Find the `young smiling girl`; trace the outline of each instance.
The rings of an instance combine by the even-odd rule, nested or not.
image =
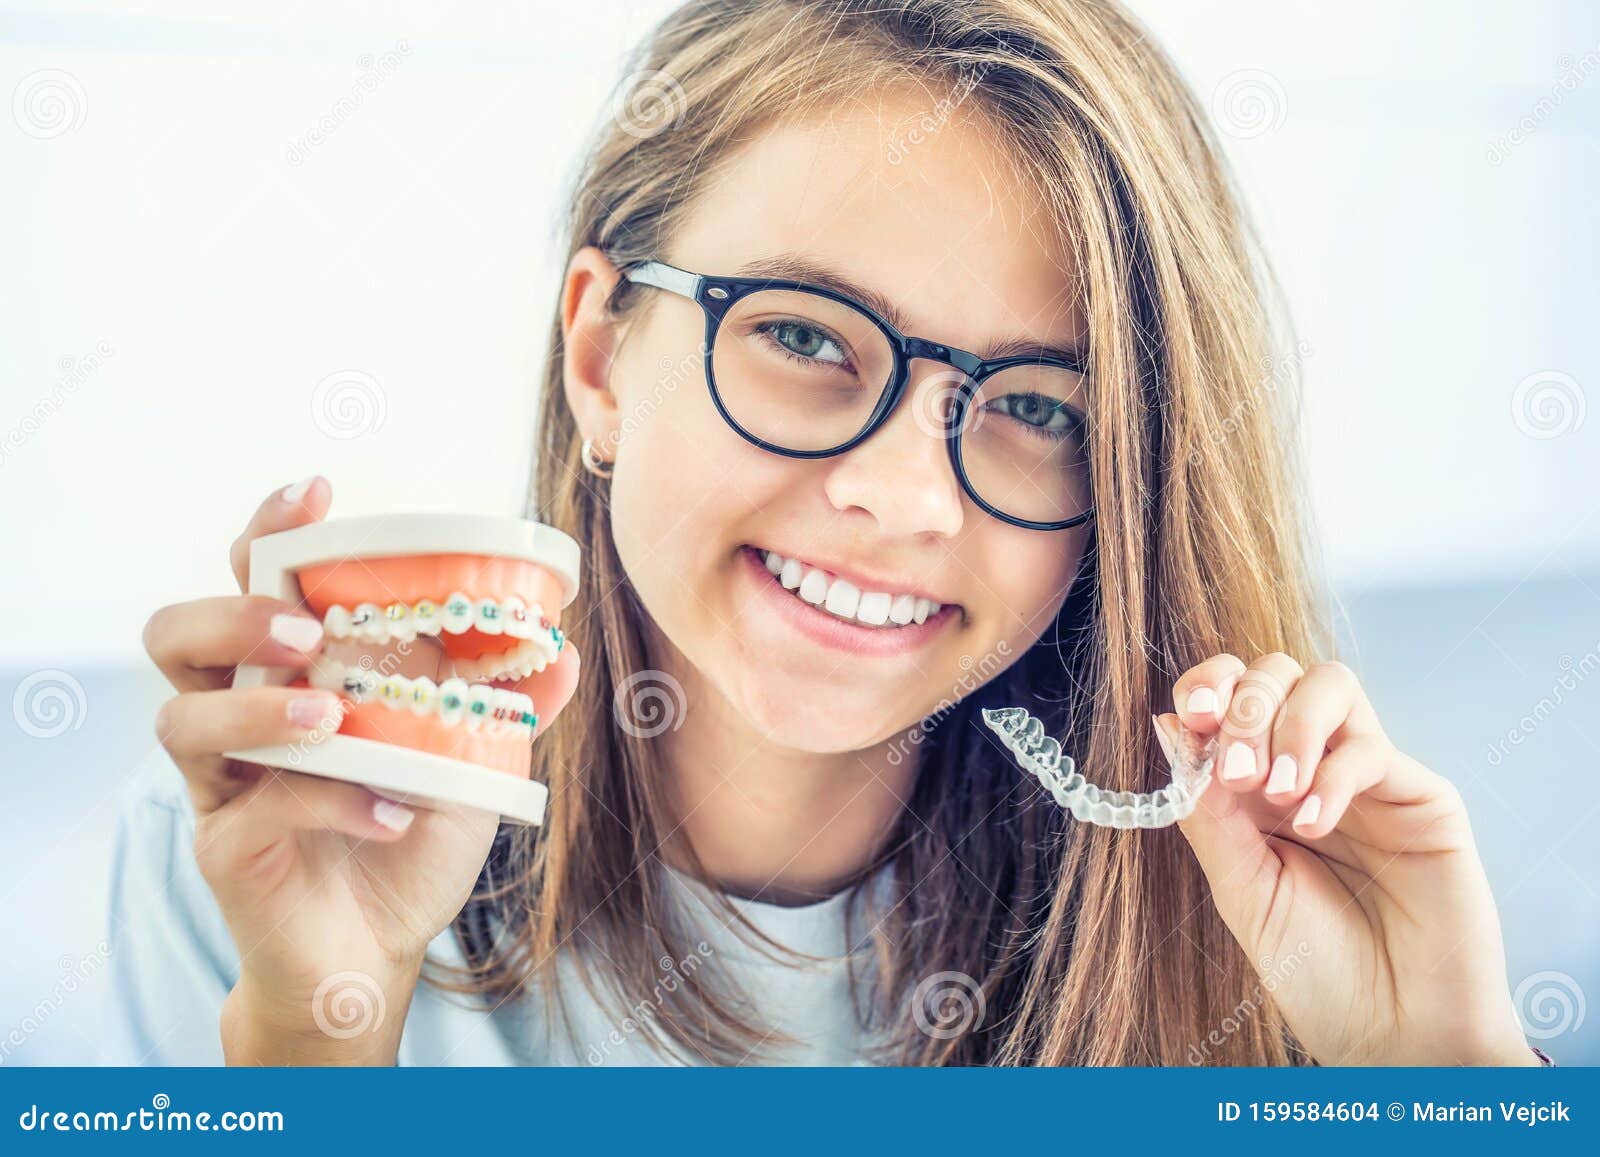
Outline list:
[[[1118,6],[1093,0],[714,0],[684,5],[643,46],[616,119],[599,134],[572,200],[568,258],[547,366],[530,513],[576,536],[587,566],[561,662],[525,684],[542,720],[533,769],[553,793],[544,829],[497,831],[492,817],[406,809],[349,784],[230,763],[220,751],[302,738],[335,706],[325,691],[228,688],[238,662],[305,666],[322,642],[305,610],[252,596],[197,600],[156,613],[148,650],[178,691],[157,724],[174,764],[144,777],[123,819],[115,909],[120,1002],[139,1060],[235,1063],[1535,1063],[1512,1012],[1496,913],[1458,792],[1390,742],[1353,673],[1328,658],[1290,461],[1295,440],[1253,250],[1202,113],[1170,64]],[[1124,790],[1160,787],[1179,727],[1218,737],[1217,780],[1180,831],[1116,831],[1073,822],[981,726],[978,708],[1013,704],[1043,717],[1093,781]],[[334,494],[321,477],[269,496],[232,550],[241,586],[251,539],[325,517]]]

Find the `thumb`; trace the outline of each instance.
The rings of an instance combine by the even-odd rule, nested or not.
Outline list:
[[[1235,794],[1212,782],[1201,796],[1193,813],[1178,824],[1210,885],[1213,902],[1226,925],[1245,949],[1253,953],[1282,870],[1282,864]],[[1152,717],[1164,751],[1182,750],[1186,732],[1177,714]]]

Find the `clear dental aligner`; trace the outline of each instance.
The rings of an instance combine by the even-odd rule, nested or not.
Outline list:
[[[393,711],[407,710],[419,717],[432,716],[447,725],[462,725],[474,731],[490,723],[526,729],[530,736],[538,721],[532,699],[524,694],[481,684],[472,684],[456,676],[439,683],[425,676],[413,679],[397,674],[383,675],[365,666],[348,666],[328,656],[319,654],[312,661],[308,680],[313,687],[337,692],[357,703],[380,702]]]
[[[336,604],[329,606],[323,618],[327,638],[368,643],[409,642],[421,636],[460,635],[471,629],[488,636],[504,636],[522,641],[507,651],[483,655],[479,660],[456,660],[453,674],[469,680],[492,680],[521,677],[543,670],[563,649],[565,637],[560,628],[551,624],[538,604],[528,607],[516,596],[500,601],[489,598],[474,599],[457,591],[438,603],[426,598],[410,604],[397,602],[384,606],[365,601],[352,609]]]
[[[1171,765],[1172,781],[1156,792],[1106,791],[1087,781],[1076,771],[1074,759],[1063,754],[1059,741],[1048,735],[1042,722],[1020,707],[981,711],[985,724],[994,731],[1023,768],[1033,772],[1061,807],[1070,811],[1078,821],[1120,829],[1165,827],[1188,817],[1211,782],[1216,742],[1187,735]]]

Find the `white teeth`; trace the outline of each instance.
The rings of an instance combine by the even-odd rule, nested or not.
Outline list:
[[[516,639],[527,639],[532,637],[532,632],[535,626],[535,620],[530,618],[526,607],[521,599],[514,596],[502,602],[505,634]]]
[[[464,680],[452,677],[439,686],[439,716],[447,724],[454,724],[460,722],[465,712],[469,686]]]
[[[840,618],[854,618],[862,596],[860,590],[844,579],[836,579],[828,588],[823,608]]]
[[[494,693],[494,689],[481,683],[469,687],[467,698],[467,711],[465,722],[470,730],[478,730],[486,719],[490,718]]]
[[[408,680],[398,675],[390,675],[382,680],[378,689],[379,698],[389,710],[398,711],[405,706],[409,691]]]
[[[385,623],[389,638],[409,642],[415,638],[417,632],[413,620],[412,610],[407,604],[396,602],[387,607],[385,614]]]
[[[825,599],[829,585],[827,573],[817,569],[811,569],[806,574],[799,586],[799,597],[805,601],[814,605],[821,605]]]
[[[891,604],[891,596],[882,592],[867,592],[861,596],[855,613],[858,620],[871,626],[881,626],[888,621]]]
[[[479,632],[486,635],[501,635],[505,629],[500,607],[494,600],[486,598],[478,601],[474,609],[474,625]]]
[[[332,691],[342,690],[344,685],[344,666],[322,654],[313,657],[308,678],[310,685],[316,689]]]
[[[324,618],[324,631],[328,638],[340,639],[348,637],[351,631],[352,617],[349,609],[337,604],[329,606]]]
[[[413,622],[417,634],[423,636],[438,636],[442,626],[437,605],[430,600],[424,599],[413,605]]]
[[[938,613],[943,604],[912,594],[861,590],[852,583],[794,558],[786,558],[773,551],[762,551],[762,558],[766,569],[775,576],[782,587],[795,593],[804,601],[843,619],[874,627],[894,627],[925,623],[929,617]]]
[[[361,641],[373,642],[382,641],[386,635],[386,624],[381,609],[374,603],[366,602],[358,605],[352,613],[351,628],[352,636]]]
[[[438,688],[432,679],[422,676],[411,682],[410,695],[410,709],[414,715],[423,716],[430,714],[435,708],[438,696]]]
[[[454,635],[460,635],[472,627],[475,616],[474,604],[463,594],[457,592],[451,594],[445,602],[442,612],[443,630]]]

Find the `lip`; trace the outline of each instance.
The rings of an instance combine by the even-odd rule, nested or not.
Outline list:
[[[827,558],[807,553],[791,553],[774,547],[749,544],[744,548],[755,553],[758,560],[765,566],[762,551],[773,551],[785,558],[796,558],[835,577],[844,579],[862,591],[883,591],[892,595],[907,594],[940,604],[944,607],[960,605],[956,602],[896,578],[873,574],[846,565],[837,565]]]
[[[768,569],[757,547],[740,547],[740,570],[745,573],[755,588],[755,596],[771,607],[774,612],[811,640],[829,648],[864,656],[893,656],[912,652],[930,644],[960,612],[957,604],[946,604],[923,623],[891,628],[874,627],[850,623],[805,602],[783,587]]]

